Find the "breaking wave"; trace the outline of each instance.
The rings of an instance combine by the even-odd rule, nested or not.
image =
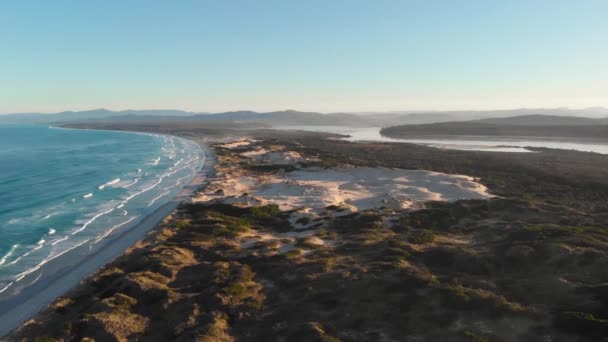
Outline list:
[[[10,225],[12,231],[22,227],[23,238],[14,240],[10,245],[0,245],[0,251],[4,251],[0,256],[0,293],[11,294],[24,286],[28,286],[39,278],[44,279],[44,272],[36,272],[50,262],[81,246],[75,257],[84,257],[111,235],[128,229],[143,217],[152,213],[180,191],[184,183],[195,175],[204,160],[201,156],[200,147],[194,143],[183,139],[156,135],[145,135],[149,142],[147,151],[139,152],[128,149],[128,141],[124,139],[124,135],[136,135],[129,133],[111,133],[121,135],[117,142],[120,146],[102,154],[112,156],[113,163],[103,160],[96,160],[92,154],[89,165],[93,165],[100,175],[90,181],[70,175],[69,184],[66,188],[54,190],[53,203],[35,202],[45,204],[29,211],[37,214],[28,216],[11,212],[12,218],[0,217],[0,233]],[[105,172],[120,176],[103,183],[105,168],[112,168]],[[89,166],[84,168],[91,178],[96,175]],[[66,170],[60,174],[79,175],[76,171]],[[116,164],[114,160],[128,160],[125,164]],[[71,257],[66,263],[75,263],[79,261]],[[31,236],[34,230],[38,233],[36,241]],[[144,170],[144,165],[151,165],[156,167]],[[76,167],[82,163],[72,163],[70,167]],[[142,158],[136,159],[132,156],[142,154]],[[110,187],[113,191],[101,191]],[[149,147],[156,143],[157,149]],[[91,191],[92,187],[100,192]]]

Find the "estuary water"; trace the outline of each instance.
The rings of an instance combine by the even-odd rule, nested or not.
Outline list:
[[[170,200],[194,177],[203,164],[205,157],[199,145],[191,141],[171,136],[108,131],[74,130],[42,126],[0,125],[0,295],[18,293],[19,289],[31,285],[42,275],[45,264],[77,248],[92,250],[110,236],[129,229]]]
[[[343,140],[356,141],[402,142],[417,144],[440,148],[462,150],[501,152],[532,152],[525,147],[536,147],[571,150],[608,154],[608,141],[595,139],[554,138],[542,137],[507,137],[485,136],[467,136],[411,138],[412,139],[389,138],[380,134],[381,127],[354,127],[332,126],[276,126],[274,129],[314,131],[350,135]]]

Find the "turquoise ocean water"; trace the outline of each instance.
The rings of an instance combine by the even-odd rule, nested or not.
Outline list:
[[[20,284],[24,278],[31,279],[37,273],[43,274],[45,264],[76,248],[93,248],[108,237],[128,229],[174,197],[197,173],[204,161],[204,155],[197,144],[188,140],[160,135],[105,131],[73,130],[42,126],[0,125],[0,293],[17,292],[21,287],[32,284]]]

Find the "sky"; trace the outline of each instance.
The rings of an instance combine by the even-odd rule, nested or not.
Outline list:
[[[9,0],[0,2],[0,113],[29,112],[50,112],[99,108],[120,109],[177,109],[212,112],[247,109],[261,111],[289,109],[326,112],[349,111],[444,110],[608,106],[608,0],[505,0],[501,1],[367,0],[184,0],[176,1],[154,0],[52,1]]]

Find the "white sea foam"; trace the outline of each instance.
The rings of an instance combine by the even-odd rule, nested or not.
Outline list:
[[[16,259],[8,263],[7,266],[9,265],[13,265],[17,263],[18,261],[22,259],[23,255],[16,258]],[[29,254],[28,252],[27,254]]]
[[[41,239],[40,239],[34,247],[10,263],[8,264],[10,265],[14,264],[18,261],[23,257],[27,257],[29,255],[33,252],[42,248],[44,245],[46,241],[47,240]]]
[[[29,274],[30,274],[41,268],[43,265],[56,258],[90,241],[92,239],[87,239],[51,257],[48,257],[43,260],[37,265],[15,276],[15,281],[19,281]]]
[[[125,188],[128,188],[132,186],[138,182],[139,180],[139,178],[134,179],[131,183],[130,183],[126,185],[122,186]]]
[[[160,137],[165,141],[166,147],[162,154],[151,161],[151,165],[160,165],[160,160],[173,159],[171,168],[165,169],[163,174],[155,175],[153,171],[149,173],[137,168],[137,175],[133,171],[127,178],[131,178],[126,181],[114,180],[98,186],[99,191],[110,186],[128,188],[132,189],[126,198],[112,204],[112,208],[105,207],[99,208],[97,213],[81,221],[69,235],[55,236],[57,232],[51,227],[45,237],[48,241],[42,239],[35,245],[31,246],[29,251],[13,260],[20,253],[18,249],[8,256],[0,258],[0,264],[14,264],[22,260],[21,264],[30,268],[5,280],[11,282],[1,284],[5,287],[0,290],[0,294],[27,277],[28,284],[32,279],[38,279],[42,274],[34,273],[47,263],[79,247],[92,242],[96,243],[128,224],[136,220],[138,216],[130,218],[126,217],[129,213],[122,208],[132,199],[145,193],[157,188],[151,196],[157,196],[148,203],[149,207],[164,197],[194,173],[184,177],[185,169],[198,166],[199,154],[195,153],[190,154],[179,147],[186,146],[180,139]],[[124,216],[124,222],[115,225],[101,234],[99,230],[103,228],[101,224],[91,227],[95,221],[102,221],[105,225],[106,219],[99,220],[103,215],[107,215],[115,211],[112,217]],[[88,228],[93,233],[99,234],[96,238],[89,238],[82,241],[77,241],[85,237],[76,238],[74,242],[68,241],[75,235]],[[37,261],[39,254],[51,253],[34,267],[30,267],[33,259]],[[48,214],[42,212],[37,218],[47,219],[60,212]],[[177,175],[177,180],[171,180],[171,186],[167,180],[178,172],[184,172]],[[29,254],[40,249],[47,245],[48,248],[26,258]],[[80,196],[85,199],[93,197],[94,192]],[[55,246],[61,242],[60,248],[49,248]],[[147,181],[144,173],[152,178]],[[144,185],[133,186],[139,182]],[[71,202],[75,202],[77,198],[73,198]],[[118,209],[122,209],[118,214]]]
[[[107,186],[109,186],[117,183],[120,182],[120,178],[116,178],[103,184],[103,185],[98,186],[99,191],[100,190],[102,190]]]
[[[37,242],[37,246],[32,250],[36,250],[42,248],[43,244],[44,245],[46,241],[47,240],[41,239]]]
[[[12,245],[8,252],[0,259],[0,265],[3,265],[6,261],[14,252],[19,246],[19,244],[16,244]]]
[[[5,288],[0,289],[0,293],[2,293],[8,289],[13,283],[14,282],[10,282],[9,284],[4,287]]]
[[[161,176],[154,184],[148,187],[143,189],[138,192],[127,197],[122,203],[125,204],[132,199],[140,195],[141,194],[146,192],[154,188],[159,185],[162,181],[164,177],[165,176]]]
[[[157,200],[168,194],[169,194],[170,191],[166,191],[162,193],[156,197],[150,202],[149,201],[148,207],[149,207],[154,204]]]
[[[48,214],[41,218],[40,221],[46,220],[50,218],[58,215],[64,213],[63,211],[56,211]]]
[[[97,239],[92,243],[94,244],[98,243],[100,241],[105,238],[109,235],[115,230],[131,222],[137,218],[137,216],[136,216],[127,220],[112,227],[103,234],[97,237]]]
[[[84,230],[85,229],[98,218],[111,212],[115,210],[117,208],[113,207],[112,208],[97,214],[87,221],[78,229],[71,233],[71,235],[74,235]]]
[[[187,179],[193,176],[196,172],[194,169],[193,172],[192,172],[187,175],[183,177],[178,178],[175,185],[177,186],[181,184],[184,179]]]
[[[43,273],[41,271],[38,276],[34,279],[31,281],[30,281],[28,286],[33,284],[35,283],[42,277]]]
[[[151,165],[155,166],[159,164],[161,158],[159,157],[157,157],[157,158],[150,162],[150,166]]]
[[[165,178],[170,176],[180,171],[189,167],[191,167],[189,162],[187,164],[180,168],[165,173],[161,175],[155,183],[148,187],[143,189],[138,192],[131,195],[124,199],[122,203],[125,204],[132,199],[150,190],[151,190],[160,184],[164,179]],[[151,204],[147,205],[150,206]]]
[[[52,247],[53,246],[59,243],[60,242],[67,240],[70,237],[68,236],[67,235],[62,238],[55,240],[52,242],[51,243]]]
[[[12,225],[20,222],[23,221],[23,218],[14,218],[16,219],[12,219],[7,222],[7,224]]]

